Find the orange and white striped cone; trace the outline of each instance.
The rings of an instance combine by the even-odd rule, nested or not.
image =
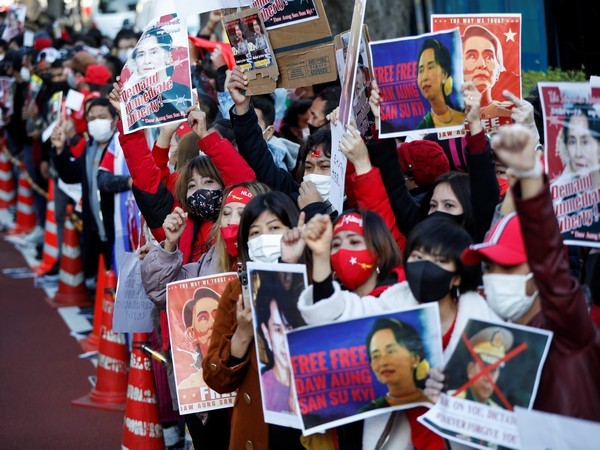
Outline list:
[[[153,450],[164,450],[165,448],[152,367],[150,357],[143,351],[141,346],[148,343],[148,333],[134,333],[127,390],[127,397],[124,422],[124,430],[122,444],[122,449],[132,450],[136,449]]]
[[[100,338],[100,330],[103,318],[102,308],[104,293],[106,271],[102,252],[99,256],[98,268],[94,306],[94,316],[92,332],[85,338],[80,340],[79,343],[85,352],[93,351],[98,349]]]
[[[15,205],[16,201],[15,183],[14,182],[12,170],[12,165],[8,156],[5,150],[0,150],[0,209],[7,209]]]
[[[41,264],[33,268],[36,275],[40,276],[50,271],[54,266],[58,260],[58,246],[57,227],[55,215],[54,188],[54,180],[50,178],[48,185],[48,199],[46,211],[44,242],[42,258]]]
[[[61,251],[58,291],[53,299],[46,299],[50,305],[55,308],[63,306],[79,306],[84,307],[91,306],[91,302],[85,287],[85,283],[81,253],[79,243],[79,238],[76,230],[69,217],[74,207],[70,205],[67,209],[67,218],[65,221],[63,241]]]
[[[23,166],[19,178],[18,184],[17,207],[17,212],[14,226],[8,230],[7,234],[10,235],[24,234],[30,231],[35,227],[37,222],[34,211],[34,200],[32,190],[24,169]]]
[[[129,356],[124,333],[114,333],[112,329],[113,313],[115,300],[116,276],[112,270],[106,276],[103,304],[103,321],[100,333],[100,342],[98,352],[98,363],[96,371],[96,384],[89,394],[72,401],[73,405],[118,411],[124,411],[127,394],[128,376],[127,372]]]

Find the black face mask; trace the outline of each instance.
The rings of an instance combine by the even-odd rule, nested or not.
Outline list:
[[[405,268],[406,276],[410,289],[414,297],[421,303],[426,303],[438,301],[450,292],[450,284],[452,279],[456,273],[445,270],[433,262],[427,261],[408,262]]]
[[[439,218],[443,218],[451,220],[459,225],[464,225],[464,214],[456,215],[451,214],[441,211],[435,211],[427,216],[427,218],[431,218],[435,217]]]
[[[63,81],[59,82],[51,82],[50,87],[53,93],[54,92],[60,92],[67,93],[70,88],[70,87],[67,81]]]
[[[198,189],[190,196],[187,199],[189,209],[189,213],[198,218],[205,221],[214,221],[218,217],[222,201],[223,190],[221,189],[216,190]]]

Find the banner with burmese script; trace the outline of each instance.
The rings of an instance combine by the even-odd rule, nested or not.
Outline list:
[[[437,367],[443,363],[438,303],[430,303],[407,310],[291,330],[287,334],[298,406],[301,415],[303,432],[310,434],[395,410],[431,405],[423,392],[426,371],[430,366]]]
[[[546,82],[538,84],[544,119],[545,143],[545,169],[549,179],[554,209],[565,245],[600,247],[600,97],[593,94],[589,83]]]
[[[127,61],[121,73],[121,116],[125,135],[139,129],[158,127],[167,123],[180,122],[186,119],[186,111],[193,103],[191,87],[191,77],[186,22],[174,13],[151,20],[138,41],[132,55]]]
[[[171,350],[175,379],[177,386],[177,398],[180,414],[187,414],[224,408],[233,406],[236,392],[220,394],[209,388],[203,378],[202,369],[202,360],[207,353],[220,298],[228,283],[237,278],[237,274],[231,272],[216,275],[189,279],[168,283],[166,288],[167,310]]]
[[[457,28],[460,32],[462,43],[463,71],[464,81],[472,81],[482,95],[480,116],[483,128],[489,133],[495,131],[502,125],[512,123],[511,114],[514,105],[510,98],[505,97],[503,93],[506,89],[521,99],[521,14],[447,14],[439,15],[433,14],[431,18],[431,30],[435,32]]]

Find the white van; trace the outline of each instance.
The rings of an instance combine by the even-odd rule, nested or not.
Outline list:
[[[119,30],[125,27],[133,28],[136,16],[136,6],[139,0],[93,0],[91,16],[91,20],[95,27],[106,37],[113,39]]]

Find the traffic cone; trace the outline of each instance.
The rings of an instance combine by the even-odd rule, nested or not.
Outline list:
[[[127,397],[124,422],[124,431],[122,443],[122,449],[164,450],[165,446],[160,418],[150,357],[142,349],[142,345],[148,344],[148,333],[134,333],[127,389]]]
[[[19,177],[18,185],[17,206],[17,212],[14,226],[8,230],[7,234],[10,235],[24,234],[32,230],[36,225],[37,221],[34,212],[34,201],[31,187],[25,172],[24,167],[22,167],[22,171]]]
[[[103,315],[102,312],[102,307],[105,283],[105,275],[106,271],[102,252],[99,256],[97,280],[96,285],[94,308],[94,316],[92,332],[85,338],[79,341],[82,348],[85,352],[93,351],[98,349],[100,338],[100,329],[102,322]]]
[[[67,220],[65,220],[63,241],[61,251],[58,291],[53,299],[46,299],[50,305],[55,308],[63,306],[79,306],[84,307],[92,305],[86,290],[78,234],[69,218],[73,208],[70,204],[66,211]]]
[[[48,199],[46,211],[44,242],[42,260],[41,264],[33,268],[36,275],[40,276],[50,271],[58,261],[58,246],[57,227],[55,215],[54,188],[54,181],[51,177],[48,184]]]
[[[15,185],[13,177],[11,162],[5,150],[0,150],[0,209],[6,209],[16,204],[16,200]]]
[[[118,411],[124,411],[127,394],[127,374],[128,352],[125,339],[125,334],[112,332],[113,311],[115,299],[116,277],[113,271],[109,271],[106,276],[103,303],[102,325],[100,331],[100,340],[98,352],[98,363],[96,371],[96,384],[89,394],[72,401],[74,405]]]

